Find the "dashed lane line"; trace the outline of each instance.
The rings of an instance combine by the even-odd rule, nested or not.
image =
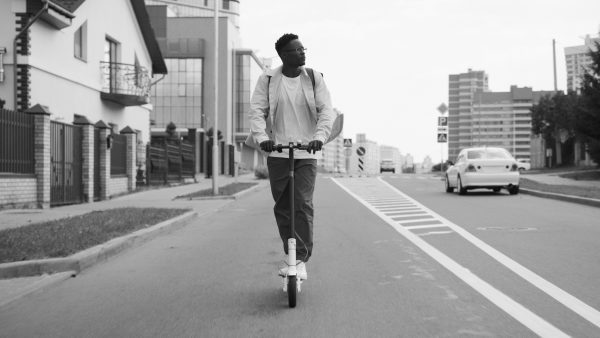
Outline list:
[[[350,195],[387,223],[402,235],[482,295],[508,314],[540,336],[568,337],[568,335],[509,297],[456,262],[411,231],[429,225],[425,224],[415,224],[415,222],[398,222],[366,200],[374,201],[378,198],[389,198],[395,196],[411,201],[417,206],[426,211],[440,222],[440,229],[434,233],[439,235],[453,232],[442,229],[445,227],[449,228],[462,236],[510,269],[516,272],[531,283],[550,295],[581,316],[598,326],[600,322],[600,317],[597,311],[538,276],[532,280],[531,272],[510,259],[455,225],[381,179],[374,179],[364,178],[345,180],[343,184],[339,179],[331,178],[334,182]],[[525,269],[529,274],[523,275]],[[541,281],[546,282],[540,286]],[[408,228],[403,225],[412,226]]]

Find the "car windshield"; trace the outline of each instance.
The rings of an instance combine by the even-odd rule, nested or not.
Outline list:
[[[506,159],[510,158],[510,154],[502,149],[480,149],[478,150],[474,150],[468,151],[467,155],[467,159]]]

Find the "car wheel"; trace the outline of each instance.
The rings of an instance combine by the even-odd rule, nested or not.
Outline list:
[[[501,188],[500,187],[496,187],[492,189],[494,193],[500,192]]]
[[[518,194],[519,192],[519,186],[517,185],[513,185],[508,188],[509,194],[514,195]]]
[[[467,193],[467,189],[462,185],[462,181],[459,175],[457,179],[458,181],[458,193],[461,195],[465,195]]]
[[[448,193],[452,193],[454,190],[454,188],[450,186],[449,181],[449,179],[447,175],[446,174],[445,181],[445,191]]]

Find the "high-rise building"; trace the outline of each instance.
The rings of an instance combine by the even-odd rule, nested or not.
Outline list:
[[[589,55],[590,50],[596,50],[596,43],[600,43],[600,32],[598,38],[591,38],[588,34],[584,39],[584,45],[565,47],[565,56],[567,75],[567,90],[577,91],[581,88],[583,76],[586,72],[586,67],[590,65],[592,61]]]
[[[519,87],[512,85],[509,92],[485,92],[479,91],[474,93],[471,118],[473,145],[501,147],[506,149],[516,158],[531,159],[531,107],[538,102],[543,95],[553,95],[554,91],[534,91],[528,87]]]
[[[449,132],[448,143],[448,158],[452,160],[455,159],[461,149],[475,145],[473,141],[472,122],[472,108],[474,91],[488,91],[488,75],[483,71],[474,71],[469,69],[467,73],[455,74],[449,75],[449,104],[448,127]]]

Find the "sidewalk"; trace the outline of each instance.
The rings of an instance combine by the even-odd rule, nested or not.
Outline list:
[[[565,186],[583,189],[590,189],[600,191],[600,180],[578,180],[561,177],[559,175],[570,173],[574,171],[548,172],[541,172],[533,170],[530,172],[525,172],[521,177],[538,183],[557,186]],[[573,194],[562,194],[545,191],[529,189],[521,185],[520,191],[523,193],[533,195],[540,197],[555,199],[576,203],[588,205],[596,207],[600,207],[600,199],[590,198],[582,196],[578,196]]]
[[[237,198],[268,186],[268,180],[259,180],[254,177],[254,172],[236,177],[218,176],[218,183],[219,187],[235,182],[254,182],[258,184],[231,197],[219,196],[212,198],[192,199],[175,199],[176,197],[207,189],[212,189],[212,179],[204,178],[195,183],[142,191],[121,196],[105,201],[64,206],[47,209],[10,209],[0,211],[0,230],[53,220],[75,216],[95,211],[126,207],[153,207],[191,209],[192,211],[172,220],[166,221],[144,230],[109,241],[106,245],[95,247],[65,259],[59,259],[58,263],[51,260],[38,260],[35,264],[63,265],[70,264],[74,266],[86,268],[123,250],[136,245],[164,231],[185,225],[194,218],[215,212],[226,206]],[[14,278],[0,279],[0,308],[21,297],[72,277],[79,271],[65,271],[57,273],[28,276],[19,275],[19,271],[30,271],[39,267],[30,268],[25,262],[0,264],[0,270],[8,271],[7,275],[14,275]],[[15,271],[15,265],[19,265]]]
[[[167,208],[188,208],[196,211],[199,215],[216,210],[231,201],[224,198],[219,198],[203,200],[195,200],[175,199],[175,197],[203,190],[212,188],[212,179],[204,178],[195,183],[142,191],[120,196],[109,200],[90,203],[63,206],[46,209],[9,209],[0,211],[0,230],[24,225],[80,215],[93,211],[127,207],[154,207],[159,206]],[[268,180],[258,180],[254,178],[254,173],[240,175],[236,178],[228,176],[218,176],[218,185],[223,186],[236,181],[241,182],[255,182],[261,184],[266,184]]]

